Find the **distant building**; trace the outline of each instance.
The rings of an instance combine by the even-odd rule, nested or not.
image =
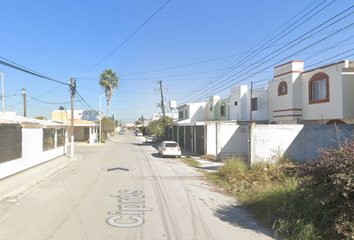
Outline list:
[[[152,119],[151,119],[152,121],[157,120],[158,120],[163,117],[163,114],[161,113],[155,113],[152,115]],[[165,116],[168,117],[172,118],[173,120],[177,120],[178,118],[178,114],[166,113],[165,112]]]
[[[99,121],[99,112],[97,109],[96,111],[90,110],[74,110],[74,120],[82,120],[91,121],[96,122],[94,121]],[[52,120],[69,121],[71,120],[71,110],[56,110],[52,112]]]

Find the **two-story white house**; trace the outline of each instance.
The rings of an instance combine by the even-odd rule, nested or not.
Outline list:
[[[241,85],[231,89],[231,94],[229,98],[229,102],[230,104],[229,108],[230,114],[230,120],[235,120],[239,122],[245,122],[243,121],[249,122],[251,119],[251,101],[252,103],[252,121],[257,122],[268,122],[268,88],[258,88],[252,90],[252,101],[251,98],[251,91],[249,90],[247,85]]]
[[[178,120],[173,123],[172,130],[172,139],[180,144],[181,147],[193,152],[196,152],[200,154],[204,154],[204,127],[207,116],[206,108],[207,104],[206,102],[201,102],[197,103],[188,103],[181,106],[177,108],[178,112]]]
[[[349,123],[354,123],[354,110],[353,106],[354,100],[354,61],[346,60],[318,68],[304,71],[304,61],[293,61],[274,67],[274,79],[269,82],[268,98],[269,102],[268,107],[269,123],[278,124],[276,123],[293,124],[299,123],[310,124],[330,124],[334,122],[338,124]]]

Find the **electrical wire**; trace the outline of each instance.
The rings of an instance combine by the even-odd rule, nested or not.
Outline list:
[[[86,73],[94,68],[101,63],[106,59],[109,57],[122,46],[129,40],[145,25],[161,10],[171,1],[169,0],[168,0],[156,11],[141,25],[126,39],[118,46],[101,60],[94,65],[90,68],[81,74],[76,77],[74,78],[76,78]]]
[[[17,70],[33,75],[44,79],[48,80],[65,85],[70,85],[68,84],[60,81],[46,76],[37,72],[34,71],[28,68],[22,66],[11,61],[4,58],[0,56],[0,58],[5,60],[9,62],[7,62],[0,60],[0,64]],[[16,65],[14,65],[15,63]]]
[[[339,29],[335,31],[331,34],[312,44],[290,55],[281,59],[281,60],[271,64],[270,66],[279,63],[287,58],[289,58],[323,41],[337,34],[342,31],[347,29],[353,25],[353,23]],[[262,57],[263,62],[254,67],[250,70],[240,75],[238,74],[241,72],[239,72],[217,84],[219,85],[228,80],[232,77],[234,77],[237,75],[242,76],[249,73],[257,68],[273,59],[296,45],[300,43],[301,42],[298,42],[288,47],[285,50],[269,59],[265,60],[265,58],[273,54],[271,54],[263,58]],[[309,31],[305,34],[301,35],[303,36],[322,26],[350,9],[354,7],[354,5],[349,8],[333,17]],[[317,32],[317,33],[321,31],[322,31],[335,23],[344,19],[353,14],[354,12],[351,12],[345,16],[326,26]],[[269,67],[269,66],[266,67],[259,71],[236,82],[233,79],[233,84],[236,84],[263,71]],[[218,87],[220,88],[216,89],[221,91],[221,87]],[[302,38],[301,43],[303,40]],[[228,88],[230,85],[229,83]],[[201,94],[197,95],[200,96]],[[297,40],[299,39],[298,37]]]
[[[332,1],[331,3],[320,10],[313,14],[308,18],[288,32],[271,43],[270,42],[277,37],[282,33],[288,29],[288,28],[285,29],[278,34],[270,40],[269,40],[264,44],[260,47],[258,47],[254,52],[257,54],[249,54],[245,57],[239,58],[235,60],[232,64],[236,61],[240,60],[234,64],[230,69],[232,70],[229,70],[225,71],[216,76],[212,77],[209,81],[201,86],[205,88],[209,85],[213,84],[213,80],[215,81],[214,82],[221,79],[221,78],[225,77],[225,75],[230,73],[234,70],[235,70],[238,65],[243,62],[244,63],[250,60],[264,51],[267,44],[268,44],[267,48],[268,47],[272,45],[287,35],[292,31],[293,31],[301,25],[303,24],[311,18],[316,15],[321,11],[322,11],[327,7],[335,1]],[[292,26],[309,14],[313,12],[316,8],[320,7],[327,0],[323,1],[312,9],[310,10],[293,23],[290,25]],[[284,26],[293,19],[299,15],[297,14],[281,26]],[[190,96],[190,92],[187,93],[187,94],[180,98],[185,98],[185,96]],[[251,48],[254,49],[258,44]],[[315,1],[309,5],[309,6],[313,4]],[[272,34],[269,34],[265,39],[269,36]],[[197,85],[197,89],[199,88]],[[302,11],[298,12],[301,13]],[[277,28],[280,29],[281,27]]]
[[[69,104],[72,102],[54,102],[56,103],[52,102],[49,102],[38,99],[34,97],[32,97],[28,95],[26,96],[30,99],[34,99],[33,100],[47,104],[52,104],[56,105],[65,104]],[[76,100],[76,101],[73,102],[80,102]]]

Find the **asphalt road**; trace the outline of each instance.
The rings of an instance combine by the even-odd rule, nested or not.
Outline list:
[[[208,183],[202,180],[202,174],[186,165],[176,158],[160,158],[154,145],[142,143],[144,138],[134,136],[132,131],[127,131],[126,135],[117,136],[102,146],[83,146],[75,147],[76,154],[84,155],[81,159],[59,172],[28,192],[15,202],[10,203],[9,209],[5,215],[0,217],[0,239],[7,240],[47,240],[51,239],[60,240],[95,240],[116,239],[163,240],[161,239],[192,240],[198,239],[205,240],[248,239],[253,240],[272,239],[271,233],[258,226],[243,209],[237,206],[237,202],[233,199],[212,191],[213,187]]]

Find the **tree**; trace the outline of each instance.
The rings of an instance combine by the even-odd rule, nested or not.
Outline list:
[[[42,120],[46,120],[47,119],[43,116],[38,116],[34,119]]]
[[[109,109],[110,101],[112,100],[113,96],[113,91],[116,87],[118,89],[119,82],[119,78],[116,73],[111,69],[106,69],[100,74],[100,78],[99,83],[101,87],[101,88],[105,90],[105,94],[107,99],[107,118],[109,115]]]
[[[167,124],[164,124],[164,119],[162,118],[161,118],[158,120],[154,121],[150,121],[148,125],[147,130],[148,134],[150,135],[152,134],[156,136],[159,141],[160,141],[164,140],[165,136],[165,130],[167,129],[163,128],[166,126],[166,128],[171,124],[173,123],[173,119],[169,117],[165,117],[165,122]]]
[[[103,139],[106,139],[107,135],[107,133],[113,133],[114,131],[114,124],[112,120],[108,118],[105,117],[101,120],[102,130]]]

